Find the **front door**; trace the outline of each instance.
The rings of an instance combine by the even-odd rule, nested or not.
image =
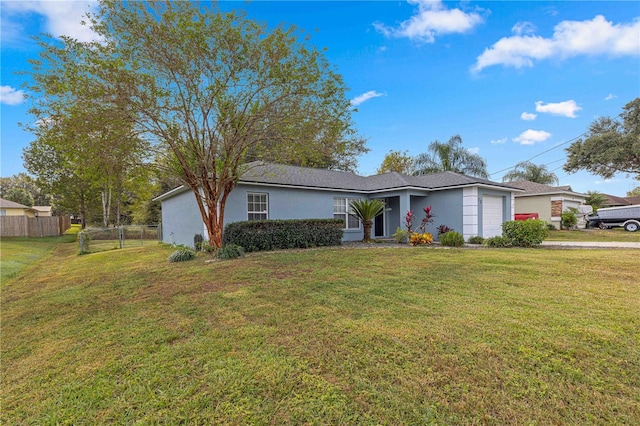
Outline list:
[[[385,212],[383,211],[382,213],[375,217],[374,222],[374,237],[384,237],[385,235]],[[383,200],[385,203],[386,204],[386,200]]]

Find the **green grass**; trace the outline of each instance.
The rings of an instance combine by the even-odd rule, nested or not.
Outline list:
[[[72,227],[65,235],[57,237],[30,238],[16,237],[5,237],[0,240],[0,257],[1,261],[0,270],[0,282],[4,282],[12,277],[16,275],[26,267],[35,263],[50,252],[57,245],[61,243],[70,243],[75,241],[76,235],[79,229],[78,225],[72,225]]]
[[[639,424],[640,412],[640,285],[638,281],[638,250],[471,250],[419,248],[324,249],[257,254],[231,261],[205,262],[212,258],[202,255],[192,262],[168,263],[171,247],[160,245],[77,256],[76,246],[66,244],[2,286],[2,405],[0,424],[94,424],[99,423],[198,424]]]
[[[595,229],[580,230],[570,231],[566,230],[558,231],[550,231],[548,237],[544,240],[551,241],[604,242],[640,242],[640,232],[628,232],[621,228],[616,228],[607,230]]]

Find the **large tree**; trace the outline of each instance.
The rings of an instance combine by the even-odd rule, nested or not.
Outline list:
[[[34,204],[34,200],[32,195],[26,190],[22,188],[12,188],[5,193],[7,194],[3,194],[5,199],[11,201],[21,204],[28,207],[32,207]]]
[[[462,140],[459,134],[450,138],[448,142],[444,143],[436,140],[429,144],[427,153],[419,154],[416,158],[414,174],[418,175],[434,173],[445,171],[451,171],[477,177],[488,178],[488,175],[486,163],[482,157],[471,152],[462,146]]]
[[[385,156],[379,168],[377,169],[376,174],[382,174],[390,172],[395,172],[408,175],[413,174],[414,168],[414,158],[408,154],[408,151],[398,151],[390,150]]]
[[[333,71],[322,54],[305,43],[296,29],[279,27],[271,30],[234,12],[222,13],[214,6],[209,8],[190,2],[126,2],[106,0],[100,2],[100,12],[91,19],[95,29],[102,37],[101,49],[111,51],[100,68],[113,71],[114,87],[127,93],[129,111],[135,111],[137,128],[150,140],[166,150],[163,160],[193,193],[207,230],[209,241],[216,246],[221,246],[225,203],[244,170],[243,165],[256,159],[338,169],[354,169],[356,156],[365,151],[364,140],[354,132],[351,120],[351,107],[342,78]]]
[[[640,98],[637,98],[623,106],[623,111],[620,115],[621,121],[610,117],[601,117],[592,122],[585,139],[581,139],[573,143],[566,149],[568,158],[563,170],[569,172],[575,172],[579,170],[585,170],[605,178],[610,178],[619,172],[631,174],[640,180]]]
[[[14,188],[19,188],[28,192],[33,198],[33,205],[40,206],[51,205],[51,196],[44,192],[42,190],[37,184],[36,180],[24,172],[19,173],[9,177],[4,177],[0,178],[0,197],[7,199],[6,193]]]
[[[55,197],[68,212],[79,213],[85,220],[88,207],[98,192],[102,203],[102,224],[107,227],[111,222],[119,226],[122,214],[123,197],[130,181],[138,179],[146,173],[144,162],[148,155],[148,143],[139,136],[136,127],[136,116],[130,107],[129,96],[125,89],[128,83],[123,83],[127,77],[112,57],[116,51],[107,43],[82,43],[65,35],[59,40],[43,34],[39,41],[41,47],[40,58],[31,61],[33,82],[29,88],[33,98],[31,113],[36,119],[34,124],[25,126],[38,138],[24,152],[25,167],[36,176],[41,184],[49,187]]]
[[[510,171],[503,176],[502,180],[503,182],[514,181],[529,181],[547,185],[557,185],[559,182],[557,177],[553,172],[549,171],[545,165],[537,165],[528,161],[524,161],[519,163]]]

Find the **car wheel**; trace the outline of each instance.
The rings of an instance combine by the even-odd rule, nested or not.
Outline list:
[[[635,232],[639,230],[640,228],[639,224],[635,222],[630,222],[626,224],[625,223],[624,228],[625,230],[631,232]]]

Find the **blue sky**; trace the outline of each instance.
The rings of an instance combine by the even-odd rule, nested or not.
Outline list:
[[[560,183],[580,192],[591,190],[622,196],[640,183],[622,173],[607,181],[584,172],[567,175],[563,170],[566,142],[580,136],[597,116],[618,116],[624,105],[640,95],[640,2],[540,1],[446,2],[414,0],[408,1],[290,1],[222,2],[221,9],[243,8],[249,17],[271,25],[294,25],[311,35],[311,43],[326,49],[327,58],[344,78],[356,109],[354,120],[359,132],[368,139],[369,153],[359,158],[359,173],[373,175],[387,152],[393,150],[408,151],[412,156],[426,151],[428,143],[461,134],[465,147],[486,159],[492,180],[501,181],[502,175],[519,161],[531,159],[535,164],[545,164],[559,176]],[[21,91],[25,77],[14,73],[29,70],[27,59],[37,59],[38,48],[29,36],[42,32],[70,35],[82,40],[91,39],[91,32],[78,24],[91,2],[2,1],[1,104],[1,175],[6,177],[23,171],[21,152],[34,137],[20,128],[18,122],[31,122]]]

